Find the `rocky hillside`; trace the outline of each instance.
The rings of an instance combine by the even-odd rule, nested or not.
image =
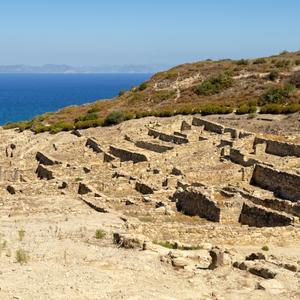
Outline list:
[[[47,131],[54,133],[71,129],[75,127],[80,129],[120,123],[125,120],[149,116],[170,116],[178,114],[184,114],[202,113],[202,115],[231,113],[234,111],[239,114],[262,112],[263,113],[291,113],[300,111],[300,51],[291,53],[286,51],[278,55],[250,60],[243,59],[239,60],[226,59],[217,61],[208,60],[194,63],[180,65],[164,72],[157,73],[148,81],[128,91],[120,91],[119,96],[111,100],[99,101],[84,105],[67,107],[55,113],[46,113],[29,121],[5,125],[5,128],[19,127],[21,129],[31,129],[36,133]]]

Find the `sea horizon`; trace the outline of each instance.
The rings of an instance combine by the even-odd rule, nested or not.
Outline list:
[[[109,99],[117,96],[120,90],[128,90],[151,77],[152,73],[0,73],[0,103],[1,107],[0,116],[0,127],[7,123],[28,120],[38,115],[48,112],[54,112],[67,106],[85,104],[91,103],[95,101]]]

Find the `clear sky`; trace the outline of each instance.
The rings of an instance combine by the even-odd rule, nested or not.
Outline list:
[[[274,54],[284,50],[294,51],[300,49],[300,0],[295,0],[0,0],[0,64],[29,64],[38,65],[47,63],[81,65],[122,64],[175,64],[209,58],[237,58],[261,56]]]

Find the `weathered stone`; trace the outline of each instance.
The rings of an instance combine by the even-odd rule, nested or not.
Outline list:
[[[196,117],[194,117],[192,123],[192,125],[197,126],[204,126],[204,130],[214,132],[219,134],[223,134],[224,132],[225,127],[219,124],[209,121]]]
[[[166,134],[152,129],[149,129],[148,134],[149,136],[153,136],[154,138],[158,138],[163,141],[167,142],[171,142],[175,144],[185,144],[189,142],[187,138],[177,136],[173,135]]]
[[[74,136],[81,137],[82,136],[79,130],[75,129],[71,131],[71,134],[76,135]]]
[[[135,189],[139,192],[145,195],[148,194],[153,194],[156,189],[150,185],[142,182],[137,181],[135,185]]]
[[[265,260],[266,258],[264,254],[259,252],[257,253],[252,253],[244,258],[247,260],[252,260],[250,261],[257,260]]]
[[[67,182],[63,181],[59,187],[58,185],[58,189],[64,189],[68,187],[68,186]]]
[[[177,210],[182,212],[185,214],[192,216],[198,216],[202,218],[206,218],[208,220],[216,222],[220,222],[220,213],[221,211],[216,202],[203,193],[201,190],[193,187],[189,187],[184,190],[180,191],[176,191],[172,198],[177,201],[176,204]]]
[[[300,176],[296,174],[289,173],[281,171],[275,169],[258,163],[255,167],[251,180],[251,184],[274,192],[275,196],[293,201],[297,201],[300,200]]]
[[[53,172],[45,168],[41,165],[39,165],[36,170],[35,173],[37,174],[38,178],[43,179],[49,180],[54,179]]]
[[[37,152],[36,157],[36,159],[40,164],[52,166],[51,165],[59,164],[59,162],[54,160],[55,159],[52,159],[48,157],[42,153],[41,152]]]
[[[175,167],[174,166],[171,172],[171,174],[177,176],[181,176],[182,175],[182,171]]]
[[[275,279],[266,279],[268,280],[264,280],[260,282],[259,281],[257,288],[263,290],[264,290],[269,293],[275,295],[279,294],[283,292],[284,292],[284,288],[283,284],[279,281]]]
[[[79,184],[78,190],[78,194],[83,195],[89,193],[93,192],[92,191],[87,185],[81,182]]]
[[[283,157],[286,156],[291,156],[300,157],[300,144],[295,144],[284,142],[271,140],[258,137],[256,137],[254,141],[253,148],[255,149],[258,144],[266,144],[265,152],[271,154]]]
[[[268,227],[287,226],[293,224],[294,221],[292,217],[269,209],[264,208],[264,207],[248,203],[244,203],[242,209],[239,220],[240,223],[246,225],[258,227]]]
[[[211,257],[211,262],[208,268],[208,269],[213,270],[221,266],[223,266],[224,260],[224,253],[221,249],[217,248],[212,248],[209,252],[209,253]]]
[[[13,195],[16,194],[16,191],[14,187],[10,185],[8,185],[7,188],[6,188],[9,193]]]
[[[90,173],[91,171],[89,168],[85,167],[83,167],[83,170],[85,173],[86,174]]]
[[[119,247],[122,247],[126,249],[143,249],[145,241],[147,241],[147,239],[142,235],[127,234],[119,233],[118,232],[113,234],[113,239],[115,244],[118,244]]]
[[[187,121],[182,121],[180,131],[187,131],[191,130],[191,125],[186,122]]]
[[[133,161],[133,163],[137,163],[141,162],[148,161],[147,157],[143,154],[139,153],[124,149],[119,148],[112,146],[110,146],[110,148],[109,152],[114,156],[120,158],[121,162],[128,161]]]
[[[159,153],[163,153],[171,150],[175,148],[171,146],[162,145],[148,142],[142,141],[137,141],[136,143],[135,141],[135,146],[136,146],[140,148],[155,152]]]
[[[94,152],[98,153],[102,153],[103,152],[96,140],[92,138],[88,138],[86,142],[86,147],[87,147],[91,148]]]
[[[103,161],[106,162],[110,162],[116,159],[117,158],[112,155],[105,152],[104,151]]]

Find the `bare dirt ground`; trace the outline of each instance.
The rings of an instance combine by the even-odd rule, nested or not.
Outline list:
[[[251,147],[254,136],[238,139],[192,126],[192,117],[177,116],[172,118],[148,118],[129,121],[113,127],[82,130],[79,137],[68,132],[51,135],[47,133],[35,135],[27,131],[20,133],[10,130],[0,130],[0,158],[1,162],[0,195],[0,299],[274,299],[300,299],[300,230],[297,212],[259,206],[266,215],[257,217],[257,227],[240,223],[242,204],[250,200],[243,197],[239,190],[263,200],[269,198],[290,207],[298,205],[299,201],[278,198],[272,191],[251,185],[251,177],[256,164],[245,167],[222,156],[221,140],[234,141],[233,148],[237,148],[248,156],[267,163],[286,172],[296,174],[300,167],[299,157],[291,156],[281,157],[263,152],[252,153]],[[291,117],[274,118],[274,121],[219,116],[205,118],[225,125],[250,131],[267,138],[277,135],[279,140],[297,143],[300,137],[299,126],[299,114]],[[198,209],[195,215],[189,216],[187,211],[180,209],[173,195],[177,192],[188,193],[190,186],[196,183],[200,186],[192,189],[201,194],[205,192],[221,212],[221,219],[213,221],[201,214],[208,211],[200,206],[191,205],[191,209]],[[184,135],[188,142],[181,144],[163,141],[148,135],[149,127],[174,137],[174,131]],[[163,153],[139,147],[138,140],[169,148]],[[132,163],[138,157],[127,153],[143,154],[148,160]],[[284,226],[273,221],[280,217],[291,223]],[[119,154],[111,150],[110,146],[129,151]],[[258,226],[268,218],[274,226]],[[100,149],[93,146],[86,143],[90,137]],[[263,256],[246,259],[252,252]],[[183,128],[183,120],[189,125],[191,129]],[[37,159],[37,152],[43,153],[44,158]],[[44,168],[40,172],[36,173],[38,167]]]

